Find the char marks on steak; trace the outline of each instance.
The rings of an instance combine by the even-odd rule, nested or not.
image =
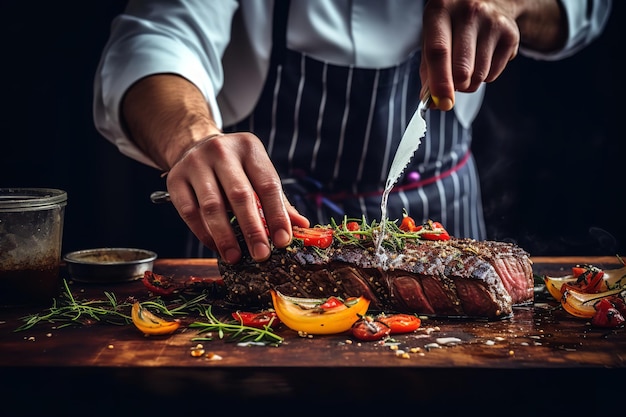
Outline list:
[[[271,304],[270,287],[290,296],[308,298],[364,296],[371,300],[370,309],[388,312],[392,311],[442,317],[465,317],[495,319],[511,316],[513,305],[531,303],[534,297],[532,266],[528,253],[511,243],[453,238],[447,241],[407,241],[402,251],[393,255],[386,270],[381,269],[373,248],[337,243],[326,249],[292,245],[285,249],[274,249],[269,260],[257,264],[246,252],[240,264],[230,265],[219,261],[219,267],[227,292],[227,302],[252,307],[266,307]]]

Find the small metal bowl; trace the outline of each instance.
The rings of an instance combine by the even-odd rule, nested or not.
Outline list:
[[[79,282],[102,283],[124,282],[137,280],[142,278],[145,271],[152,270],[154,261],[157,257],[156,253],[148,250],[128,248],[99,248],[77,251],[68,253],[64,257],[70,277],[74,280]]]

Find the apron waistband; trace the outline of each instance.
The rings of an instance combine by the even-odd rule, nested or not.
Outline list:
[[[469,150],[459,161],[456,165],[445,171],[435,176],[421,180],[402,185],[396,186],[392,189],[392,192],[408,191],[429,185],[449,176],[463,167],[467,162],[470,156]],[[375,191],[360,193],[354,193],[342,192],[330,194],[326,194],[322,192],[307,193],[306,198],[312,199],[320,204],[324,201],[339,201],[347,199],[354,199],[378,196],[382,196],[384,190],[382,191]]]

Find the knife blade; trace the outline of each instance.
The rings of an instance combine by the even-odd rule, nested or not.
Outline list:
[[[432,99],[428,89],[420,102],[405,131],[402,137],[391,165],[386,182],[385,190],[390,190],[395,184],[417,150],[421,143],[421,139],[425,136],[426,130],[425,113],[431,103]]]

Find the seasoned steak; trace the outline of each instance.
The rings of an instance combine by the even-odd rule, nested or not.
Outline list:
[[[265,307],[272,305],[269,290],[273,288],[289,296],[312,298],[327,297],[332,295],[344,298],[363,295],[371,300],[370,308],[374,310],[402,312],[434,316],[496,319],[511,316],[513,305],[532,303],[534,294],[532,266],[528,253],[513,244],[501,242],[451,238],[445,241],[433,241],[425,240],[407,241],[402,250],[392,253],[387,268],[383,269],[373,247],[338,243],[324,249],[309,246],[293,245],[285,249],[275,249],[267,262],[257,263],[246,253],[241,263],[229,265],[219,261],[219,268],[227,290],[227,300],[238,305]]]

